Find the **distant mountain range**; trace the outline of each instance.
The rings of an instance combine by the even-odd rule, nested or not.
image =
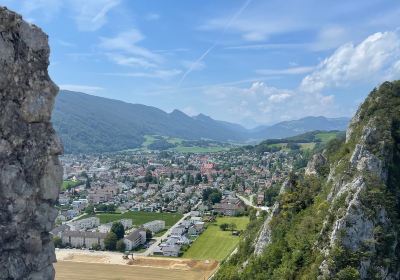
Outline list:
[[[182,138],[190,140],[209,139],[224,142],[233,142],[244,143],[250,140],[259,140],[271,138],[282,138],[297,135],[308,131],[319,130],[345,130],[350,119],[344,118],[307,117],[299,120],[282,122],[271,126],[260,126],[253,129],[247,129],[238,124],[215,120],[203,114],[191,117],[178,110],[168,113],[154,107],[138,104],[132,104],[116,100],[94,96],[82,93],[62,90],[57,97],[52,120],[55,128],[63,141],[65,153],[96,152],[117,151],[141,146],[144,140],[144,135],[159,135]]]

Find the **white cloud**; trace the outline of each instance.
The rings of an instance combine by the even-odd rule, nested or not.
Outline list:
[[[85,85],[67,84],[63,84],[59,85],[60,89],[65,90],[67,90],[81,92],[90,94],[94,94],[100,91],[104,90],[104,88],[96,86]]]
[[[228,46],[224,47],[224,49],[231,50],[272,50],[276,49],[280,50],[285,49],[294,49],[305,48],[309,48],[309,44],[299,43],[271,43],[259,44],[255,44],[249,43],[251,44],[238,45]]]
[[[161,56],[143,47],[136,45],[145,38],[140,31],[136,29],[131,29],[131,30],[120,33],[114,37],[100,37],[100,42],[99,47],[106,50],[111,51],[115,51],[120,54],[121,52],[132,56],[139,57],[143,59],[148,61],[148,63],[159,63],[163,60]],[[130,58],[132,61],[132,57]]]
[[[116,64],[126,66],[136,66],[146,68],[153,68],[157,67],[157,65],[143,58],[130,56],[125,55],[116,53],[109,53],[106,55],[110,58],[109,59],[116,63]]]
[[[188,106],[182,109],[182,111],[186,114],[190,116],[195,116],[199,114],[197,110],[194,108],[190,106]]]
[[[166,80],[170,79],[182,73],[182,71],[177,69],[171,69],[167,70],[156,70],[149,72],[137,72],[117,73],[105,73],[105,75],[114,76],[128,77],[137,78],[154,78]]]
[[[334,96],[330,95],[328,96],[317,93],[308,93],[273,87],[269,86],[262,82],[254,82],[248,87],[226,86],[212,86],[203,90],[208,106],[216,110],[216,118],[222,118],[229,119],[236,122],[244,123],[244,120],[252,119],[258,123],[273,123],[285,120],[295,119],[311,115],[337,116],[343,114],[343,111],[335,106],[334,101]],[[217,115],[223,107],[223,114]]]
[[[263,17],[259,15],[245,17],[241,17],[231,24],[230,29],[231,32],[241,34],[242,39],[246,41],[252,42],[263,41],[267,39],[271,35],[287,31],[295,28],[294,20],[281,18]],[[226,27],[227,18],[216,18],[208,21],[199,28],[201,30],[222,30]],[[301,23],[296,26],[299,30],[302,25]]]
[[[107,15],[111,10],[120,4],[120,0],[87,0],[83,1],[79,0],[70,0],[69,3],[71,7],[78,29],[82,31],[93,31],[97,30],[103,26],[108,20]],[[58,0],[53,2],[59,2]]]
[[[83,1],[79,0],[21,0],[17,1],[7,1],[12,7],[20,12],[28,22],[35,22],[39,19],[43,19],[46,21],[54,20],[59,13],[69,13],[72,17],[80,31],[95,31],[102,27],[108,20],[108,16],[109,12],[120,4],[121,0],[87,0]]]
[[[137,29],[132,29],[121,33],[120,33],[113,37],[100,37],[100,41],[99,48],[108,51],[103,53],[113,62],[119,65],[126,66],[135,67],[142,70],[133,72],[106,73],[106,75],[126,77],[137,78],[143,78],[169,80],[182,73],[182,71],[178,69],[165,69],[164,64],[165,59],[162,55],[153,51],[138,45],[145,39],[144,35]]]
[[[291,98],[291,95],[287,93],[283,93],[279,94],[274,94],[270,96],[269,96],[268,100],[274,103],[279,103],[289,98],[290,96]]]
[[[308,73],[312,71],[315,67],[305,66],[300,66],[298,67],[292,67],[284,69],[260,69],[256,70],[256,73],[262,75],[267,75],[265,76],[272,75],[295,75]]]
[[[21,13],[24,15],[28,15],[30,16],[36,13],[38,13],[42,16],[44,16],[44,19],[48,21],[52,19],[60,10],[62,8],[63,2],[64,1],[42,0],[29,0],[27,1],[22,1],[21,8]],[[28,21],[29,22],[35,22],[37,18],[33,17],[30,17]]]
[[[341,26],[326,26],[318,30],[317,38],[313,44],[310,44],[309,49],[316,51],[331,49],[336,48],[341,45],[347,42],[352,38],[352,34],[350,32],[349,28],[345,28]]]
[[[368,37],[363,41],[357,45],[348,43],[340,47],[329,57],[319,64],[316,70],[302,80],[300,88],[305,91],[310,92],[315,92],[334,87],[340,87],[347,86],[351,83],[364,82],[380,82],[389,77],[393,77],[398,68],[400,57],[400,39],[398,33],[394,32],[378,32]]]

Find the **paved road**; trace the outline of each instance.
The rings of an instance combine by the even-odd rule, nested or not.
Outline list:
[[[260,206],[253,205],[252,200],[254,195],[252,195],[250,196],[250,200],[244,197],[237,194],[236,196],[246,204],[246,205],[257,209],[260,210],[268,211],[269,209],[269,207],[263,206],[260,207]]]
[[[83,213],[79,215],[70,220],[66,221],[65,224],[68,224],[77,220],[86,215],[86,213]]]
[[[193,208],[191,211],[183,215],[183,217],[176,223],[167,230],[162,236],[153,238],[154,239],[156,240],[147,250],[141,253],[137,253],[136,255],[148,256],[152,254],[154,250],[162,240],[166,239],[171,233],[173,229],[174,228],[187,218],[189,215],[190,217],[190,212],[195,210],[201,203],[201,201],[199,201]]]

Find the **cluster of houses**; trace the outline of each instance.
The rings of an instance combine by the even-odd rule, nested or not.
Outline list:
[[[89,203],[94,204],[104,203],[105,202],[112,201],[113,198],[122,192],[122,188],[120,184],[117,184],[113,182],[100,182],[102,183],[97,183],[92,185],[91,187],[87,192],[87,199]]]
[[[90,217],[84,219],[62,224],[51,231],[52,234],[59,237],[63,246],[75,248],[93,248],[104,249],[104,241],[107,235],[110,231],[114,222],[104,224],[100,224],[99,218],[95,217]],[[165,227],[165,221],[159,220],[151,221],[143,225],[139,228],[132,228],[133,223],[132,219],[122,219],[118,221],[125,227],[126,235],[123,240],[126,246],[126,250],[130,251],[146,243],[146,229],[156,233],[164,229]]]
[[[214,205],[204,202],[197,207],[198,213],[192,214],[190,218],[173,227],[170,236],[159,245],[153,254],[169,256],[179,255],[182,246],[190,244],[191,237],[201,234],[204,229],[204,223],[201,216],[214,213],[230,216],[242,215],[246,207],[235,194],[254,197],[257,205],[264,206],[264,193],[268,188],[283,181],[291,170],[294,163],[302,155],[290,154],[284,151],[268,152],[260,155],[250,151],[234,152],[230,151],[213,154],[195,154],[185,155],[177,153],[167,156],[156,153],[147,153],[92,155],[67,155],[62,158],[64,169],[64,179],[80,183],[76,187],[62,192],[59,198],[59,213],[57,220],[60,226],[53,230],[53,234],[59,236],[65,246],[76,247],[104,247],[104,238],[111,229],[113,223],[103,224],[96,218],[90,218],[68,222],[82,213],[88,205],[108,204],[115,205],[119,212],[132,211],[157,211],[187,213],[200,201],[204,190],[211,187],[220,190],[223,195],[222,200]],[[132,220],[121,220],[127,232],[124,241],[128,250],[132,250],[146,242],[146,228],[155,233],[165,229],[165,221],[153,221],[145,224],[140,228],[132,229]],[[199,174],[205,179],[195,183],[192,179]]]
[[[205,228],[205,224],[200,216],[200,212],[196,211],[192,211],[189,216],[189,218],[184,220],[172,228],[170,233],[166,239],[161,241],[159,245],[153,250],[153,255],[173,257],[177,257],[180,255],[182,246],[185,245],[190,245],[192,241],[191,237],[195,237],[199,235],[203,232]]]
[[[81,214],[88,204],[113,204],[121,211],[157,211],[187,213],[201,199],[203,190],[210,187],[217,188],[222,191],[230,190],[245,196],[255,197],[257,205],[264,206],[264,194],[266,190],[275,184],[280,184],[286,178],[292,167],[294,162],[300,155],[292,154],[282,151],[259,154],[244,151],[236,153],[230,151],[212,154],[196,154],[186,155],[175,153],[166,157],[156,153],[135,153],[123,155],[114,154],[100,155],[67,155],[62,158],[64,169],[64,179],[68,179],[81,184],[69,190],[62,192],[59,199],[60,211],[58,218],[59,223],[67,221]],[[217,212],[226,215],[238,215],[244,210],[236,202],[222,202],[213,209]],[[205,179],[196,183],[188,179],[195,177],[200,174]],[[153,179],[148,181],[149,173]]]
[[[70,220],[82,213],[89,203],[87,199],[85,198],[81,198],[73,199],[68,195],[64,193],[62,193],[59,197],[59,202],[60,208],[61,208],[57,217],[57,221],[60,223]]]

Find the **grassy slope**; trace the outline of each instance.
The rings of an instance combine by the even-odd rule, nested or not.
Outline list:
[[[320,142],[326,143],[333,139],[337,137],[338,133],[333,131],[334,132],[324,132],[318,133],[316,134],[316,138],[320,139],[322,141]]]
[[[220,261],[227,257],[236,247],[240,239],[238,236],[232,236],[230,231],[222,231],[219,227],[220,224],[225,223],[235,223],[238,230],[244,230],[249,221],[247,217],[219,217],[215,223],[209,224],[207,228],[184,254],[183,257],[185,258],[202,259],[214,259]]]
[[[84,183],[85,182],[79,181],[65,180],[65,182],[64,180],[61,188],[61,191],[64,191],[69,189],[80,185]]]
[[[177,145],[175,148],[168,149],[168,151],[174,151],[184,153],[203,153],[214,152],[225,151],[230,149],[229,147],[215,146],[204,147],[194,146],[188,147],[182,146],[182,141],[183,143],[184,139],[172,137],[164,136],[160,136],[168,142],[172,144]],[[141,150],[149,151],[148,146],[157,141],[155,135],[145,135],[144,137],[145,141],[143,142]]]

